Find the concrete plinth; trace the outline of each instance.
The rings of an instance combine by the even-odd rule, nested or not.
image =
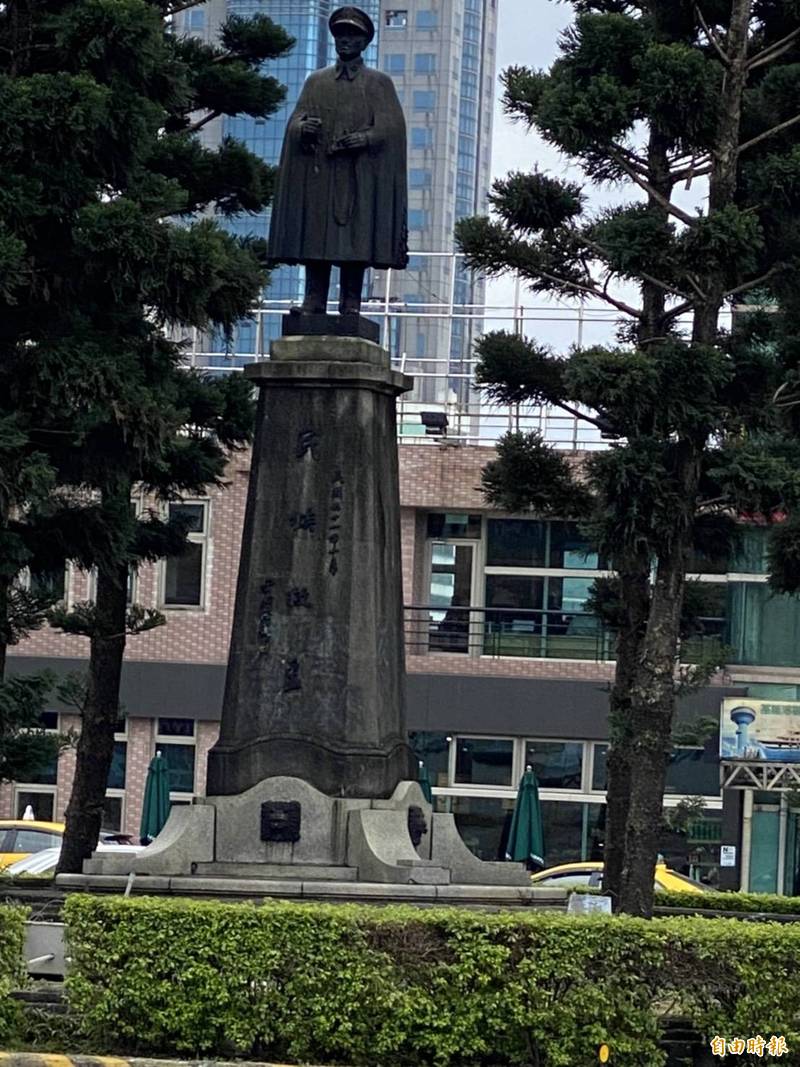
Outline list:
[[[208,755],[208,796],[240,795],[265,779],[289,773],[332,797],[389,798],[398,782],[414,775],[405,729],[403,629],[395,397],[412,386],[408,378],[389,369],[388,354],[375,343],[357,338],[300,336],[273,341],[270,360],[256,363],[245,372],[260,389],[259,404],[231,645],[219,741]]]

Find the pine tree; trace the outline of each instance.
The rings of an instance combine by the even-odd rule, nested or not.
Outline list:
[[[713,660],[687,671],[679,670],[686,565],[694,544],[730,538],[730,518],[738,512],[791,514],[798,502],[797,445],[787,419],[799,360],[791,329],[796,322],[797,233],[800,220],[800,151],[797,147],[800,21],[794,4],[775,1],[574,0],[575,22],[561,38],[559,57],[547,73],[516,67],[504,72],[506,112],[528,124],[579,166],[590,184],[628,187],[631,202],[613,209],[590,211],[581,186],[537,172],[512,174],[493,185],[493,218],[463,220],[457,234],[469,264],[492,275],[518,271],[535,293],[600,300],[621,314],[617,343],[554,354],[534,341],[493,333],[479,343],[479,381],[495,401],[552,404],[592,423],[615,443],[587,459],[580,473],[535,435],[509,435],[484,475],[487,498],[500,506],[582,518],[618,573],[616,677],[611,695],[605,881],[618,909],[645,916],[652,913],[654,867],[677,688],[701,684],[714,669]],[[731,305],[763,290],[785,309],[781,317],[751,313],[733,333],[721,330],[721,314]],[[785,561],[800,541],[793,521],[778,529],[774,552]],[[692,183],[702,207],[688,211],[678,202]],[[789,560],[782,575],[785,589],[798,578]],[[787,401],[782,409],[773,402],[779,388]]]
[[[96,843],[112,750],[126,631],[137,632],[162,620],[126,606],[128,567],[179,549],[184,531],[152,514],[137,522],[131,514],[131,492],[136,485],[162,496],[198,491],[220,478],[227,450],[248,441],[252,423],[251,397],[243,380],[208,381],[182,371],[180,345],[167,339],[170,326],[232,329],[265,283],[262,241],[236,239],[212,217],[259,211],[270,199],[273,171],[232,138],[213,151],[200,146],[196,132],[217,115],[269,116],[283,101],[283,88],[259,71],[263,62],[287,52],[293,41],[265,16],[227,19],[214,46],[172,34],[169,5],[145,0],[12,0],[0,9],[0,152],[4,160],[0,217],[0,427],[7,418],[15,436],[8,468],[15,481],[0,519],[4,538],[31,496],[22,475],[32,465],[40,484],[52,484],[48,507],[54,514],[66,499],[81,515],[74,543],[61,536],[61,556],[97,568],[96,603],[55,619],[65,628],[90,635],[89,679],[60,869],[76,871]],[[6,606],[14,574],[0,590],[0,616]]]

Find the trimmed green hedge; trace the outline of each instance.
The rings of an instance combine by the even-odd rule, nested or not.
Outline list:
[[[0,1043],[8,1040],[16,1030],[18,1018],[18,1005],[8,996],[11,990],[20,986],[26,978],[23,959],[24,925],[28,909],[16,906],[0,904]]]
[[[728,911],[742,913],[771,913],[800,915],[800,897],[781,896],[776,894],[729,892],[707,892],[702,894],[666,891],[656,893],[655,901],[656,907],[685,908]]]
[[[73,969],[66,983],[70,1006],[85,1034],[103,1048],[112,1034],[125,1051],[185,1052],[224,1055],[237,1053],[304,1062],[364,1065],[476,1065],[535,1064],[539,1067],[589,1067],[597,1062],[598,1044],[609,1042],[615,1067],[663,1067],[659,1022],[665,1013],[685,1015],[708,1037],[783,1034],[791,1050],[800,1048],[800,927],[682,918],[646,921],[621,917],[575,917],[538,912],[484,914],[455,909],[380,908],[271,902],[260,906],[162,899],[108,899],[74,894],[64,907]]]

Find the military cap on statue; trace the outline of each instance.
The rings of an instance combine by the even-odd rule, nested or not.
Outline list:
[[[336,10],[329,18],[329,29],[334,36],[342,29],[348,27],[357,29],[366,35],[369,43],[374,38],[375,32],[374,24],[366,13],[356,7],[346,6]]]

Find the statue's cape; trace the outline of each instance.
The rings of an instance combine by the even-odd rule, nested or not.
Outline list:
[[[367,67],[340,74],[340,68],[331,67],[309,75],[286,129],[273,203],[269,243],[269,258],[284,263],[315,261],[364,263],[380,268],[405,268],[407,261],[407,194],[405,121],[393,83],[386,75]],[[332,155],[329,150],[344,134],[362,131],[367,134],[368,148]],[[322,119],[321,133],[315,146],[303,145],[299,124],[307,116]]]

